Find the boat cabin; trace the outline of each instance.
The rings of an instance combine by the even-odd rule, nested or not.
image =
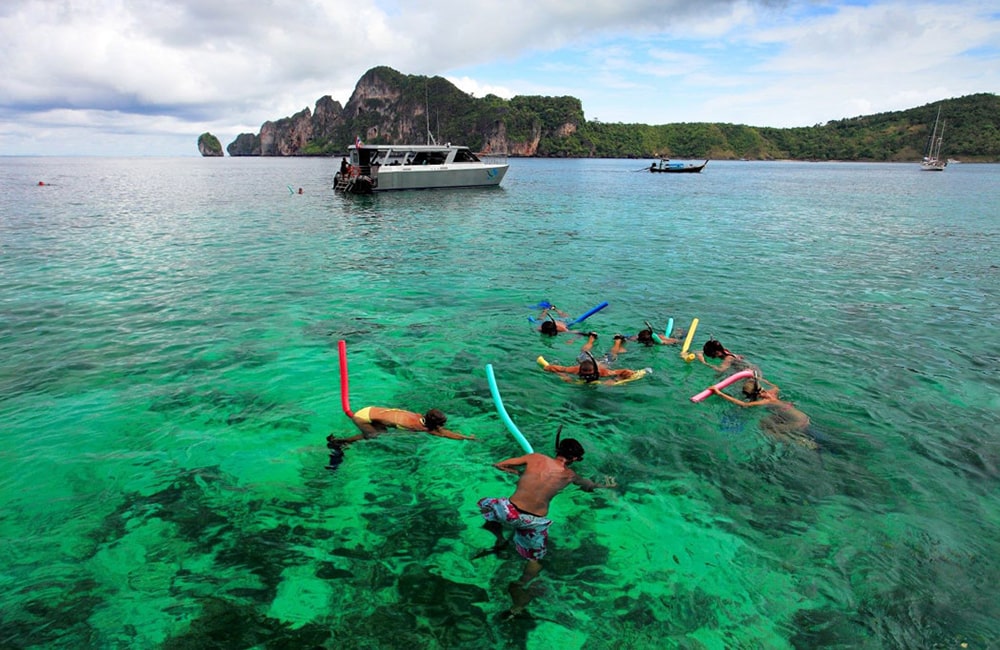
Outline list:
[[[349,147],[350,163],[358,167],[381,166],[406,166],[443,165],[455,163],[476,163],[482,161],[466,146],[454,146],[449,143],[444,145],[365,145]]]

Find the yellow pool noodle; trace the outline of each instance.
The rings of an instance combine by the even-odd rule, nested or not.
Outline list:
[[[698,325],[699,320],[698,318],[694,318],[689,329],[680,354],[681,358],[688,362],[695,360],[695,355],[692,353],[687,353]]]

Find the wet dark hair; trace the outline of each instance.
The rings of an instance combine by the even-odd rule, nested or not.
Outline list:
[[[550,319],[543,321],[540,327],[541,333],[551,336],[556,336],[558,332],[558,329],[555,321]]]
[[[756,379],[748,379],[743,383],[742,390],[745,397],[749,399],[756,399],[760,394],[762,387]]]
[[[587,357],[580,361],[578,375],[582,380],[589,383],[598,380],[600,377],[600,370],[598,362],[589,351],[582,353]],[[584,364],[588,363],[592,364],[593,371],[589,372],[584,372]]]
[[[726,356],[727,351],[721,343],[713,338],[706,341],[703,347],[703,354],[708,357],[713,358],[722,358]]]
[[[429,430],[435,430],[443,426],[447,420],[447,416],[441,411],[437,409],[429,409],[423,417],[425,427]]]
[[[649,327],[639,331],[637,335],[637,341],[645,345],[650,346],[654,344],[653,329]]]
[[[582,460],[585,452],[581,444],[574,438],[561,439],[562,424],[556,433],[556,455],[572,461]]]

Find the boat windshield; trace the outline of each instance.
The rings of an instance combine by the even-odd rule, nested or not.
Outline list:
[[[440,165],[445,164],[447,157],[447,152],[433,151],[425,152],[421,151],[416,154],[410,164],[413,165]]]
[[[408,152],[405,150],[392,150],[386,154],[382,161],[382,165],[398,165],[407,164],[406,160]]]
[[[456,153],[455,157],[454,162],[480,162],[479,158],[469,149],[459,149]]]

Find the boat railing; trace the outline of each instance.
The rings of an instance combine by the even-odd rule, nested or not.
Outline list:
[[[476,153],[477,157],[485,164],[494,165],[502,165],[508,163],[508,154],[505,152],[494,153],[493,151],[488,153]]]

